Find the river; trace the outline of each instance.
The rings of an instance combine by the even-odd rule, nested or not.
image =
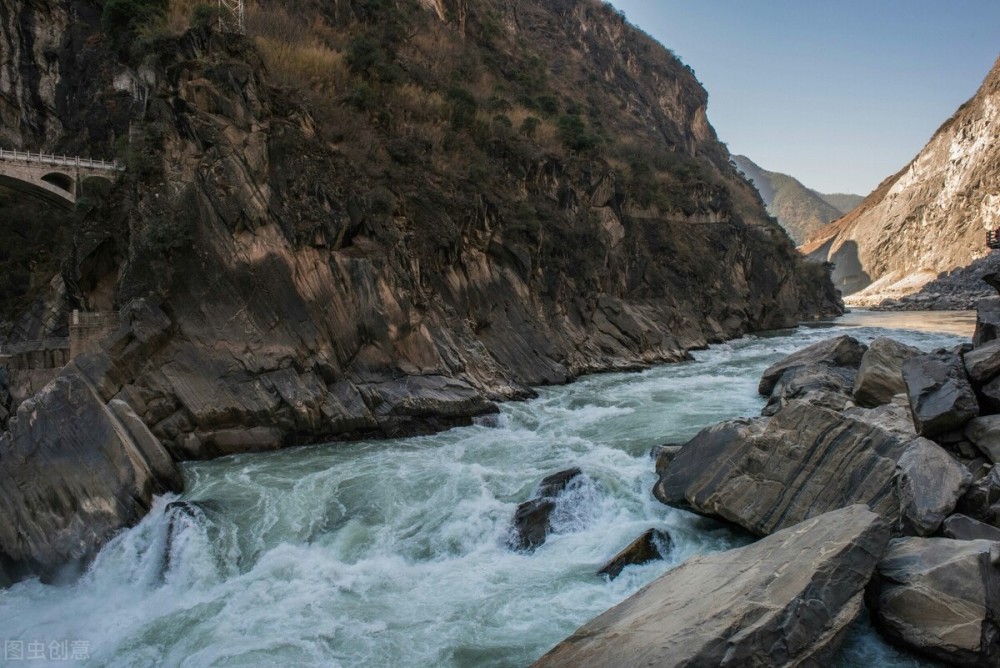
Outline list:
[[[968,315],[945,317],[928,332],[921,313],[897,314],[888,331],[881,314],[854,313],[842,323],[746,338],[697,352],[693,362],[655,367],[640,373],[592,375],[566,387],[544,388],[533,402],[505,404],[497,419],[427,437],[306,447],[184,465],[185,494],[158,499],[150,516],[109,543],[80,581],[53,587],[29,580],[0,593],[0,638],[6,649],[36,650],[26,665],[165,666],[525,666],[586,621],[690,556],[745,544],[750,539],[724,526],[660,504],[649,494],[655,479],[649,452],[654,444],[685,441],[703,427],[729,417],[757,415],[765,402],[755,392],[760,374],[769,364],[810,343],[845,332],[867,341],[884,334],[928,350],[970,339]],[[531,555],[506,548],[510,517],[544,476],[572,466],[583,468],[586,483],[562,498],[556,510],[555,533]],[[669,531],[675,544],[667,560],[630,568],[611,583],[593,573],[602,563],[651,526]],[[889,648],[863,620],[855,627],[837,661],[840,666],[926,666]],[[193,510],[166,506],[179,499],[202,502]]]

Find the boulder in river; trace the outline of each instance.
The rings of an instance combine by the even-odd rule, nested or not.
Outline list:
[[[895,526],[899,519],[900,509],[895,480],[897,462],[911,440],[864,420],[803,402],[794,402],[769,419],[728,421],[704,430],[688,443],[660,476],[653,494],[663,502],[736,523],[756,535],[767,535],[812,517],[856,503],[865,503]]]
[[[901,394],[895,396],[890,403],[885,404],[872,408],[855,407],[847,409],[843,414],[880,427],[904,437],[912,439],[916,437],[916,433],[906,396]]]
[[[966,491],[972,481],[972,474],[957,462],[942,447],[927,439],[919,438],[914,440],[899,459],[897,486],[900,502],[900,521],[902,530],[910,535],[928,536],[936,532],[945,518],[952,513],[958,500]]]
[[[977,320],[973,338],[973,345],[977,348],[990,341],[1000,339],[1000,298],[996,297],[980,300],[977,306]]]
[[[947,518],[942,525],[942,532],[945,537],[960,540],[981,540],[1000,541],[1000,529],[967,516],[960,514],[954,514]]]
[[[535,663],[535,667],[680,666],[782,666],[823,665],[862,608],[863,591],[889,538],[889,528],[881,518],[859,504],[802,522],[748,546],[715,554],[692,558],[586,624]]]
[[[992,462],[1000,462],[1000,415],[991,415],[972,419],[965,426],[964,434],[976,447],[983,454]]]
[[[879,337],[872,342],[862,358],[854,383],[853,394],[855,400],[860,406],[873,407],[889,403],[895,395],[905,392],[905,386],[902,376],[902,365],[905,360],[923,353],[919,349],[901,343],[887,337]]]
[[[991,414],[1000,413],[1000,376],[991,380],[979,388],[978,395],[980,406],[981,414]]]
[[[137,522],[148,511],[154,494],[180,489],[181,476],[164,448],[127,404],[116,400],[107,405],[79,373],[63,373],[34,397],[23,402],[9,423],[9,431],[0,436],[0,506],[5,514],[0,526],[0,563],[4,563],[12,580],[34,573],[50,578],[66,564],[85,563],[114,533]]]
[[[656,473],[658,474],[668,466],[673,459],[681,450],[683,446],[682,444],[665,444],[656,446],[651,449],[650,455],[654,460]]]
[[[987,475],[973,482],[966,493],[960,498],[956,508],[960,513],[995,526],[1000,526],[1000,467],[994,466]]]
[[[571,482],[582,475],[581,469],[574,467],[548,476],[541,481],[535,497],[519,505],[513,518],[510,545],[516,550],[532,550],[544,542],[551,528],[551,516],[556,507],[556,497],[564,491]]]
[[[962,356],[969,379],[974,385],[981,386],[1000,375],[1000,340],[994,340],[985,343]]]
[[[904,538],[891,541],[887,554],[878,564],[867,598],[875,625],[892,640],[906,647],[950,664],[996,668],[1000,661],[1000,543],[980,540],[968,541],[943,538]]]
[[[667,532],[656,529],[649,529],[601,567],[596,573],[600,575],[606,575],[612,580],[616,578],[627,565],[640,565],[664,558],[669,550],[672,540]]]
[[[812,364],[834,367],[843,367],[857,369],[867,348],[852,337],[845,335],[816,343],[796,352],[771,366],[765,371],[760,381],[758,389],[759,393],[766,396],[770,395],[775,385],[785,372],[794,367]]]
[[[762,415],[769,416],[775,414],[792,400],[806,400],[813,404],[837,410],[843,410],[849,406],[853,406],[852,391],[855,380],[855,370],[847,367],[837,367],[811,363],[787,369],[780,377],[773,387],[768,403],[762,411]]]
[[[910,358],[903,363],[902,373],[915,426],[919,435],[930,437],[963,427],[965,423],[979,414],[979,406],[973,389],[966,375],[961,355],[955,352],[939,350],[934,352]]]

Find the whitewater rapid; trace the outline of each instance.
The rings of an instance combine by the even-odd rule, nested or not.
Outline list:
[[[810,343],[847,331],[865,342],[884,333],[927,350],[968,340],[953,333],[837,327],[803,328],[773,336],[750,337],[694,353],[695,361],[653,368],[640,373],[589,376],[569,386],[542,389],[537,400],[503,405],[500,415],[473,426],[426,437],[314,446],[184,465],[185,494],[157,499],[153,511],[136,527],[117,535],[78,582],[53,587],[29,580],[0,593],[0,641],[5,649],[35,647],[36,657],[23,665],[156,666],[525,666],[581,625],[692,555],[743,545],[751,539],[722,525],[659,504],[649,494],[655,479],[649,451],[656,444],[685,441],[705,426],[730,417],[757,415],[765,401],[755,393],[759,376],[767,365]],[[506,547],[511,516],[544,476],[577,465],[588,476],[584,484],[559,500],[553,535],[533,553],[516,553]],[[668,531],[675,545],[667,560],[627,569],[611,583],[594,573],[607,559],[650,527]],[[861,622],[837,660],[841,666],[923,666],[893,651]],[[55,647],[76,649],[75,660],[54,652]]]

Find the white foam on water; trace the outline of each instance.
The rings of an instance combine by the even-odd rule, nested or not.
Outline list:
[[[538,400],[504,405],[497,419],[436,435],[391,441],[317,446],[185,465],[187,510],[166,507],[179,497],[160,498],[140,524],[114,538],[76,584],[56,587],[29,580],[0,593],[0,638],[14,640],[80,639],[89,642],[91,666],[503,666],[526,665],[581,625],[692,555],[743,545],[751,539],[719,524],[659,504],[649,493],[655,480],[648,451],[655,444],[686,439],[705,426],[730,417],[757,414],[764,402],[755,392],[760,373],[769,364],[806,345],[846,331],[866,341],[887,332],[877,329],[800,329],[783,337],[750,337],[696,352],[693,362],[656,367],[640,373],[596,375],[565,387],[541,389]],[[585,472],[558,498],[551,536],[533,552],[514,552],[506,545],[516,505],[532,496],[543,477],[575,465]],[[604,562],[650,527],[670,532],[674,546],[665,560],[626,568],[614,582],[595,574]],[[868,628],[854,631],[841,665],[920,665],[888,649]],[[895,332],[899,339],[926,349],[958,344],[955,336]]]

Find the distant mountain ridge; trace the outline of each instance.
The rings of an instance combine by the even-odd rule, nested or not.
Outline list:
[[[888,299],[896,300],[919,292],[928,282],[986,255],[985,231],[1000,226],[1000,62],[998,58],[977,93],[938,129],[913,161],[888,178],[852,212],[816,234],[803,249],[815,259],[835,263],[834,281],[845,295],[852,294],[856,305],[874,305]]]
[[[734,163],[756,186],[770,214],[774,216],[797,244],[802,244],[811,235],[842,216],[863,200],[862,196],[850,194],[823,194],[809,188],[793,177],[786,174],[769,171],[761,167],[744,155],[733,156]]]
[[[844,193],[835,193],[831,194],[820,194],[824,201],[840,211],[844,214],[848,213],[859,205],[864,199],[863,195]]]

